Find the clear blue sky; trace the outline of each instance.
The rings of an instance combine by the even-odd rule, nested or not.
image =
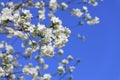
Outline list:
[[[72,38],[70,39],[70,43],[67,45],[66,52],[71,53],[75,56],[81,58],[81,62],[77,67],[77,68],[74,73],[74,80],[120,80],[120,0],[105,0],[97,7],[92,9],[91,12],[92,13],[100,17],[101,23],[95,26],[86,26],[86,25],[82,27],[76,28],[72,31],[75,33],[80,33],[86,36],[86,41],[83,43],[82,44],[79,40]]]
[[[76,59],[77,57],[81,59],[81,63],[78,65],[73,74],[74,78],[73,80],[120,80],[120,19],[120,0],[104,0],[98,7],[92,8],[90,6],[90,9],[91,15],[100,17],[101,22],[100,23],[100,24],[94,26],[90,26],[86,25],[78,27],[72,29],[72,35],[69,42],[64,49],[65,51],[65,55],[70,54],[72,54]],[[66,13],[62,15],[61,14],[57,14],[62,18],[63,18],[63,24],[68,26],[73,25],[74,21],[73,22],[74,18],[70,18],[66,15],[65,15]],[[79,33],[86,36],[86,38],[85,42],[82,43],[79,39],[75,38],[74,34],[78,34]],[[2,37],[1,40],[3,39]],[[51,70],[52,72],[52,69]]]

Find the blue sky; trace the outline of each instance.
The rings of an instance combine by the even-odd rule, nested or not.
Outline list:
[[[81,62],[77,67],[73,75],[74,75],[74,80],[120,80],[120,21],[120,0],[104,0],[98,7],[91,9],[91,13],[94,15],[95,15],[99,16],[101,21],[100,24],[93,26],[88,26],[86,25],[82,27],[76,28],[73,29],[73,33],[80,33],[86,36],[86,39],[84,43],[82,43],[77,39],[72,38],[70,39],[70,43],[67,45],[66,52],[71,53],[75,56],[78,57],[80,57],[81,61]]]
[[[78,65],[73,73],[74,79],[72,80],[120,80],[120,41],[120,21],[119,23],[120,15],[120,0],[104,0],[99,6],[95,7],[90,7],[90,9],[91,15],[99,17],[101,22],[100,23],[100,24],[94,26],[90,26],[86,25],[73,28],[72,31],[72,35],[69,41],[69,42],[64,49],[65,51],[65,56],[69,54],[71,54],[76,58],[80,58],[81,60],[80,64]],[[64,20],[63,24],[69,26],[74,24],[75,23],[74,18],[69,18],[69,15],[68,17],[66,12],[62,15],[59,13],[60,18]],[[85,42],[82,42],[73,35],[77,34],[79,33],[84,36],[86,37]],[[2,41],[5,38],[1,38]],[[51,70],[52,72],[52,69]]]

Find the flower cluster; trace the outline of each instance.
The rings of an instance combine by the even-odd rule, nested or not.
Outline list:
[[[88,11],[88,8],[85,6],[83,6],[83,8],[81,10],[77,8],[76,9],[72,9],[71,11],[71,15],[76,16],[79,18],[83,18],[83,19],[87,20],[87,24],[91,25],[98,24],[100,21],[98,17],[92,18],[92,17]],[[82,20],[81,22],[80,20],[80,24],[83,24]]]
[[[92,17],[89,12],[87,6],[83,6],[82,9],[77,8],[69,7],[71,3],[72,0],[67,2],[68,1],[60,2],[56,0],[49,0],[49,2],[44,0],[37,1],[27,0],[22,0],[23,2],[19,1],[15,3],[14,1],[10,0],[6,3],[2,2],[0,2],[0,10],[1,8],[0,17],[0,34],[5,34],[7,40],[1,41],[0,44],[0,79],[4,79],[5,78],[11,80],[23,80],[28,76],[32,76],[32,80],[51,80],[55,76],[50,72],[45,71],[50,68],[49,63],[47,63],[48,58],[49,59],[54,59],[57,55],[62,56],[64,52],[63,48],[69,40],[70,34],[71,36],[71,31],[68,27],[64,26],[62,21],[61,18],[56,15],[56,12],[60,10],[63,11],[67,10],[72,16],[77,16],[75,17],[81,18],[85,21],[90,25],[98,24],[100,21],[98,17]],[[59,63],[57,69],[57,75],[61,78],[63,78],[65,74],[71,73],[73,72],[75,68],[77,63],[81,61],[77,59],[76,63],[71,65],[70,63],[74,62],[74,59],[72,55],[69,55],[66,59],[60,60],[62,61],[57,63]],[[81,4],[89,4],[95,6],[97,6],[99,2],[98,0],[83,0]],[[78,38],[85,39],[79,35],[78,34]],[[31,12],[33,8],[36,12]],[[83,24],[84,22],[80,21],[80,24]],[[18,48],[20,49],[18,51],[17,47]],[[45,24],[42,23],[46,22],[45,23]]]
[[[15,55],[13,47],[11,45],[7,45],[9,44],[3,41],[0,43],[0,51],[1,49],[0,54],[0,59],[1,63],[0,66],[1,64],[0,69],[0,77],[3,77],[8,76],[12,79],[15,79],[15,74],[12,73],[14,73],[14,69],[18,68],[19,66]]]

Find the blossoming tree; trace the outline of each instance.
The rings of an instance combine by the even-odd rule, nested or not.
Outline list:
[[[55,70],[57,71],[49,72],[45,71],[51,68],[49,68],[49,63],[45,62],[48,60],[55,59],[55,56],[62,56],[64,52],[63,49],[62,49],[69,40],[67,39],[70,37],[71,31],[69,28],[64,26],[62,21],[57,15],[56,17],[57,10],[62,10],[64,14],[65,10],[71,14],[69,15],[75,16],[82,19],[83,20],[79,22],[79,26],[85,24],[85,22],[90,25],[98,24],[100,22],[98,17],[92,17],[89,12],[87,6],[88,5],[97,6],[98,4],[101,0],[66,0],[63,2],[60,0],[17,0],[9,0],[6,2],[3,0],[3,2],[0,2],[0,34],[1,34],[6,38],[0,40],[0,79],[3,80],[29,80],[25,77],[31,77],[28,79],[35,80],[51,80],[55,77],[57,76],[59,80],[65,79],[66,80],[72,80],[72,78],[71,74],[75,68],[78,62],[79,64],[80,60],[78,59],[75,64],[71,65],[69,64],[74,58],[70,55],[65,59],[58,61],[58,66]],[[81,4],[83,5],[81,9],[77,8],[74,8],[74,5],[79,5]],[[78,34],[78,38],[83,39],[85,38],[79,35]],[[19,43],[15,43],[16,39],[17,40],[21,41]],[[47,21],[47,23],[42,24],[42,22],[44,22]],[[14,41],[9,41],[14,38]],[[72,7],[70,7],[70,4],[72,4]],[[32,13],[31,10],[35,10]],[[51,65],[55,65],[54,63]]]

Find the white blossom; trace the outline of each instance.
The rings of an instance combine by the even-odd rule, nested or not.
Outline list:
[[[57,0],[50,0],[49,5],[50,9],[53,11],[55,11],[57,8],[58,7]]]
[[[58,9],[62,10],[64,12],[63,10],[70,10],[71,15],[76,16],[84,21],[86,20],[87,24],[91,25],[98,24],[100,21],[98,17],[92,18],[92,17],[88,11],[87,5],[82,7],[82,9],[70,7],[69,2],[64,2],[56,0],[49,0],[49,2],[44,0],[39,1],[27,0],[27,2],[19,2],[15,3],[11,1],[7,2],[8,3],[0,2],[1,9],[0,16],[0,33],[2,34],[6,34],[6,42],[4,41],[0,42],[0,61],[1,65],[0,70],[0,78],[3,79],[7,77],[11,80],[19,79],[20,80],[25,80],[26,76],[23,75],[25,74],[32,76],[32,80],[51,80],[54,76],[50,73],[48,73],[44,72],[48,69],[49,65],[46,60],[49,60],[46,58],[54,58],[56,52],[58,52],[58,54],[62,56],[64,52],[63,48],[69,40],[70,34],[71,34],[71,30],[65,26],[64,26],[62,21],[59,16],[56,16],[59,14],[56,14],[57,10]],[[68,57],[60,62],[57,68],[57,74],[62,75],[63,75],[67,72],[72,73],[75,68],[75,66],[71,66],[71,65],[70,61],[74,59],[72,55],[68,55]],[[98,5],[98,1],[96,0],[83,0],[83,2],[91,5],[96,6]],[[16,73],[17,71],[23,74],[19,77]],[[83,39],[85,38],[78,34],[78,38]],[[18,43],[14,41],[12,41],[13,39],[18,40],[19,40]],[[31,10],[35,8],[35,12]],[[17,45],[21,42],[21,46]],[[78,63],[81,60],[77,60]],[[29,63],[28,65],[25,64]],[[70,4],[72,4],[71,1]],[[68,26],[69,27],[72,25]],[[32,62],[34,63],[30,63],[31,62]]]
[[[72,55],[68,55],[67,59],[70,61],[71,60],[73,60],[73,56]]]
[[[89,4],[94,5],[92,6],[97,6],[98,4],[99,3],[94,0],[89,0]]]
[[[75,66],[70,66],[69,68],[69,72],[73,72],[75,68]]]
[[[61,49],[59,49],[58,53],[59,55],[63,55],[64,51]]]
[[[71,14],[77,16],[77,17],[81,17],[83,14],[83,13],[80,9],[76,8],[77,9],[72,9]]]
[[[51,19],[51,21],[53,24],[57,24],[61,25],[62,23],[62,21],[57,17],[53,16]]]
[[[68,5],[64,2],[62,2],[61,5],[62,9],[64,10],[68,8]]]
[[[42,63],[40,64],[44,63],[44,59],[42,58],[40,58],[39,61],[39,63]]]
[[[46,4],[42,1],[38,2],[36,2],[35,5],[36,8],[40,8],[44,6]]]
[[[55,52],[54,53],[54,48],[50,43],[49,45],[45,45],[41,47],[41,54],[44,56],[49,57],[53,57]]]
[[[29,57],[33,56],[32,55],[33,49],[32,48],[29,48],[25,49],[25,50],[24,54]]]
[[[91,25],[98,24],[100,21],[98,17],[96,17],[92,19],[87,21],[87,23]]]
[[[14,31],[14,36],[16,36],[22,39],[27,39],[29,37],[27,35],[20,31]]]
[[[0,59],[4,57],[4,54],[0,52]]]
[[[5,6],[5,5],[2,1],[0,4],[1,6]]]
[[[30,10],[28,10],[22,9],[23,14],[25,14],[25,16],[27,19],[31,19],[32,15],[30,12]]]
[[[37,27],[39,31],[40,32],[41,32],[46,28],[45,25],[40,24],[39,22],[37,26]]]
[[[34,31],[35,25],[30,25],[30,28],[29,26],[28,31],[30,31],[32,34]]]
[[[11,62],[13,60],[13,56],[12,55],[8,55],[7,54],[6,59]]]
[[[67,64],[70,62],[66,59],[63,59],[61,63],[66,65]]]
[[[2,43],[0,43],[0,48],[3,48],[4,46],[4,44]]]
[[[58,73],[61,74],[65,73],[65,68],[64,67],[60,65],[59,67],[58,65]]]
[[[13,10],[9,8],[5,7],[7,8],[3,8],[1,12],[2,14],[0,16],[0,22],[7,20],[13,20],[12,13]]]
[[[44,74],[43,77],[42,76],[40,80],[51,80],[52,76],[49,74]]]
[[[10,45],[6,45],[6,53],[13,53],[14,51],[13,47]]]
[[[38,11],[39,17],[40,20],[44,20],[45,18],[45,9],[43,7],[43,9]]]
[[[48,67],[48,64],[43,64],[43,68],[44,70],[48,69],[49,65]]]
[[[91,15],[88,13],[86,15],[85,13],[85,18],[88,20],[92,19]]]
[[[38,74],[38,69],[37,68],[25,66],[23,69],[23,73],[26,74],[34,76],[37,76]]]
[[[7,5],[12,8],[14,7],[14,3],[12,2],[8,2]]]
[[[85,12],[88,12],[88,8],[85,6],[84,5],[82,10]]]
[[[0,77],[4,77],[5,75],[5,70],[4,72],[3,68],[0,67]]]

